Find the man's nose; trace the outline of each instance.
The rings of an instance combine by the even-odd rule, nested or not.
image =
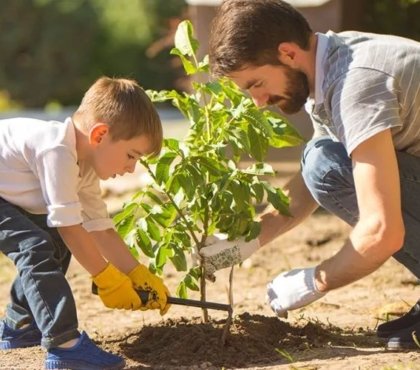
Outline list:
[[[267,103],[267,96],[264,94],[261,94],[257,95],[252,95],[252,99],[254,103],[257,107],[262,107],[266,105]]]

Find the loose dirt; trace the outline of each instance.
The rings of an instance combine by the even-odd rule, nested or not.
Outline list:
[[[265,303],[265,286],[279,272],[296,267],[312,266],[336,252],[341,247],[349,232],[349,227],[333,216],[322,211],[318,211],[301,225],[267,245],[234,271],[234,320],[223,347],[220,341],[227,316],[223,311],[210,311],[211,321],[206,324],[202,322],[200,309],[174,305],[163,318],[156,312],[131,312],[112,310],[103,307],[99,298],[90,294],[91,282],[89,276],[76,261],[72,262],[68,275],[77,302],[80,328],[86,331],[101,347],[124,356],[127,363],[126,369],[340,369],[420,369],[420,351],[400,352],[387,351],[375,334],[375,327],[384,320],[406,312],[420,298],[418,282],[413,276],[394,260],[389,260],[378,270],[369,276],[344,288],[329,293],[322,299],[305,308],[290,312],[287,319],[277,319]],[[42,369],[45,354],[40,347],[0,352],[0,369]],[[5,257],[0,256],[0,315],[4,315],[4,308],[8,300],[8,291],[14,275],[14,268]],[[217,273],[217,282],[208,285],[208,301],[227,303],[227,286],[229,271],[224,270]],[[177,284],[183,276],[170,269],[165,274],[165,280],[171,292],[175,292]],[[190,298],[198,299],[198,295],[192,294]]]

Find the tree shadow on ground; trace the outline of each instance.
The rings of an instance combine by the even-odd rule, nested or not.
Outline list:
[[[219,367],[233,368],[238,367],[243,368],[286,364],[300,360],[330,358],[337,356],[351,356],[366,355],[382,351],[381,345],[372,333],[345,331],[331,325],[327,325],[314,321],[308,321],[297,327],[273,317],[245,313],[235,317],[224,346],[220,345],[225,321],[221,320],[202,323],[200,318],[182,318],[175,320],[170,319],[158,324],[143,327],[140,331],[132,332],[120,340],[119,347],[126,357],[153,368],[199,368],[206,363],[206,368]],[[376,346],[377,350],[367,350]],[[326,350],[333,347],[337,349]]]

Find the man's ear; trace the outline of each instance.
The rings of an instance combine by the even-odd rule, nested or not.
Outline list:
[[[298,47],[295,43],[283,42],[278,45],[278,58],[281,63],[290,67],[294,67],[296,64],[297,47]]]
[[[91,129],[89,133],[89,143],[93,145],[98,145],[109,132],[109,126],[105,124],[101,123],[96,123]]]

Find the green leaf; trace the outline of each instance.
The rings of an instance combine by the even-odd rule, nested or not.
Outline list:
[[[193,36],[193,28],[191,22],[186,20],[180,23],[175,34],[175,47],[184,55],[191,56],[195,56],[199,46],[197,40]]]
[[[170,170],[170,166],[176,157],[176,153],[171,152],[167,152],[160,158],[156,166],[156,180],[159,185],[160,185],[168,180]]]
[[[176,295],[181,298],[188,298],[187,289],[184,281],[181,281],[178,286],[176,291]]]
[[[253,221],[250,226],[250,229],[248,234],[246,238],[244,239],[247,241],[253,240],[253,239],[257,238],[261,231],[261,224],[258,222]]]
[[[129,215],[124,219],[119,222],[117,226],[117,230],[119,235],[124,239],[128,234],[134,227],[135,223],[135,219],[134,215]]]
[[[275,188],[270,185],[266,183],[264,183],[264,187],[266,188],[267,194],[267,198],[268,202],[272,204],[280,213],[284,215],[291,216],[288,206],[289,206],[289,200],[287,196],[285,196],[281,190],[277,188]]]
[[[164,146],[172,151],[177,152],[179,149],[179,141],[175,139],[171,138],[169,138],[164,140]]]
[[[147,230],[151,239],[156,240],[154,241],[158,242],[161,240],[161,236],[159,227],[157,226],[151,216],[146,218],[147,226]]]
[[[146,191],[144,194],[148,196],[152,202],[157,203],[155,204],[162,205],[163,203],[163,202],[156,194],[151,191]]]
[[[236,205],[236,209],[238,210],[242,210],[248,207],[249,207],[250,196],[249,189],[247,185],[248,184],[241,183],[237,180],[235,180],[230,183],[230,188],[232,192]]]
[[[274,147],[279,148],[295,146],[302,144],[304,140],[303,139],[295,128],[284,118],[274,114],[272,116],[268,116],[267,120],[273,128],[273,133],[269,140],[269,144]]]
[[[187,75],[191,75],[197,73],[198,70],[197,69],[193,63],[178,49],[176,48],[174,48],[171,50],[171,54],[179,56],[182,62],[183,66],[184,69],[187,74]]]
[[[175,209],[173,205],[169,204],[166,204],[165,207],[161,208],[161,212],[155,212],[151,213],[151,217],[160,225],[164,228],[166,228],[170,226],[175,219],[177,215],[176,209]]]
[[[253,126],[261,131],[265,137],[271,137],[273,133],[273,129],[264,115],[260,110],[253,108],[249,108],[244,115],[245,119],[246,119],[251,123],[249,124]]]
[[[275,174],[273,169],[271,165],[264,163],[256,163],[249,167],[241,171],[241,172],[252,175],[256,175],[260,176],[265,175],[273,175]]]
[[[195,181],[191,181],[191,177],[187,177],[184,173],[180,173],[176,175],[176,178],[188,199],[188,200],[192,200],[193,197],[195,193],[196,188],[194,182]]]
[[[201,156],[196,159],[202,165],[207,169],[210,174],[216,176],[220,176],[225,170],[225,168],[220,161],[206,157]]]
[[[175,252],[166,245],[163,245],[158,248],[156,256],[156,266],[159,268],[163,267],[165,265],[168,258],[173,257],[174,253]]]
[[[189,274],[187,274],[184,279],[185,286],[189,289],[195,291],[199,291],[199,288],[196,281],[193,276],[192,276]]]
[[[250,124],[248,127],[248,134],[250,145],[250,153],[253,158],[258,161],[261,162],[263,161],[267,151],[267,140],[262,137],[261,133],[256,131],[254,127]]]
[[[186,257],[184,252],[181,248],[177,247],[174,246],[173,248],[175,253],[173,257],[170,258],[177,271],[186,271],[187,269],[187,262]]]
[[[255,197],[257,203],[261,203],[264,197],[264,186],[259,182],[254,182],[251,186],[251,188]]]
[[[146,232],[141,229],[137,229],[137,234],[136,232],[137,240],[137,244],[138,246],[147,257],[153,258],[154,254],[151,241]]]
[[[133,215],[133,214],[138,208],[138,207],[137,203],[128,203],[130,204],[126,204],[122,210],[113,217],[113,220],[115,224],[117,224],[129,217]]]

